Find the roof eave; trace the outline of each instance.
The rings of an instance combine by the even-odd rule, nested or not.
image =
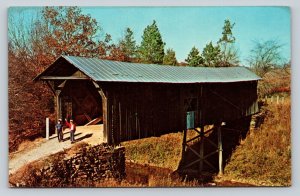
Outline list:
[[[84,74],[85,76],[90,78],[91,80],[96,81],[94,77],[90,76],[78,67],[68,60],[68,58],[65,58],[68,56],[62,55],[61,56],[57,58],[54,62],[43,71],[35,77],[32,81],[36,82],[37,81],[41,80],[45,81],[45,79],[41,79],[42,76],[44,76],[44,74],[54,66],[55,66],[57,62],[61,59],[63,59],[67,61],[69,63],[74,66]]]
[[[35,77],[32,81],[36,82],[36,81],[40,80],[40,77],[44,75],[44,73],[51,69],[56,63],[58,61],[62,58],[64,57],[62,56],[59,57],[49,66],[43,71]]]

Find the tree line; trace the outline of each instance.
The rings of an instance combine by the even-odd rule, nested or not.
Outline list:
[[[124,30],[124,35],[117,43],[113,43],[111,35],[107,33],[101,37],[103,30],[97,21],[89,15],[84,15],[79,7],[45,7],[42,11],[42,16],[34,21],[30,27],[26,27],[28,32],[21,32],[16,27],[9,28],[9,49],[13,51],[22,51],[37,61],[43,65],[49,63],[62,54],[68,55],[88,57],[97,57],[103,59],[131,62],[171,65],[179,65],[211,67],[220,67],[237,66],[240,64],[239,53],[235,46],[236,39],[233,33],[234,23],[227,19],[224,22],[223,28],[219,40],[215,43],[209,41],[201,52],[194,45],[183,63],[178,63],[175,51],[171,48],[165,49],[166,43],[164,42],[157,24],[155,20],[144,29],[141,43],[138,45],[135,40],[132,30],[128,27]],[[281,59],[280,49],[282,45],[275,41],[270,40],[265,42],[255,42],[248,59],[247,60],[249,64],[260,76],[266,72],[273,66],[278,65]]]
[[[28,23],[24,23],[24,18],[17,19],[10,15],[8,19],[8,49],[9,85],[8,89],[9,97],[9,132],[10,150],[16,150],[16,146],[23,140],[39,134],[39,130],[43,130],[44,118],[54,116],[54,112],[48,108],[53,108],[53,102],[51,94],[48,88],[44,85],[37,84],[32,82],[33,78],[61,55],[66,55],[90,57],[128,62],[133,62],[153,64],[196,66],[215,67],[238,66],[240,62],[238,52],[235,46],[236,39],[232,31],[235,25],[228,20],[225,20],[222,32],[219,40],[215,43],[209,41],[201,53],[196,47],[192,48],[184,62],[179,63],[176,57],[175,51],[171,48],[165,49],[166,45],[155,20],[144,29],[141,43],[137,44],[133,32],[129,27],[124,30],[124,34],[120,40],[113,42],[111,34],[105,34],[99,23],[89,15],[83,14],[81,9],[77,7],[44,7],[41,11],[41,15]],[[273,41],[256,42],[249,56],[249,63],[258,74],[262,76],[275,66],[279,65],[281,57],[280,50],[282,46],[279,42]]]

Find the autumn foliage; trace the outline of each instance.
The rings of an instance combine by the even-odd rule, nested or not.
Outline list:
[[[9,76],[9,86],[8,90],[9,98],[9,150],[12,151],[16,150],[19,144],[23,141],[27,139],[33,139],[40,135],[40,131],[43,127],[45,117],[51,116],[51,110],[48,109],[53,107],[53,103],[51,99],[52,95],[51,94],[46,86],[39,84],[33,82],[32,79],[37,75],[39,68],[37,68],[35,63],[29,59],[17,55],[10,51],[8,56]]]
[[[289,68],[274,68],[276,69],[272,69],[265,74],[262,79],[259,83],[258,87],[259,89],[259,96],[263,98],[270,95],[278,93],[283,93],[290,94],[291,90],[291,69]]]
[[[9,152],[17,150],[19,144],[25,140],[31,140],[40,135],[41,130],[44,130],[44,121],[46,117],[54,117],[54,104],[53,95],[49,89],[45,84],[33,82],[33,79],[56,59],[61,55],[67,55],[91,57],[122,61],[129,61],[134,60],[134,57],[135,43],[132,32],[128,27],[124,39],[118,44],[113,44],[110,34],[106,34],[104,38],[100,37],[102,30],[95,19],[88,15],[82,14],[81,9],[77,7],[45,7],[41,12],[39,17],[35,19],[29,24],[24,23],[22,18],[16,21],[13,16],[10,16],[8,32],[9,36],[8,44],[9,88]],[[128,50],[127,46],[131,46]]]

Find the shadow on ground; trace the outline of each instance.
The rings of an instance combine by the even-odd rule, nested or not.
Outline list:
[[[91,136],[94,134],[90,133],[88,134],[87,134],[81,137],[76,139],[75,137],[75,143],[83,140],[87,138],[93,137]]]
[[[83,140],[87,138],[93,137],[91,136],[94,134],[90,133],[86,134],[80,137],[77,137],[83,134],[82,133],[78,133],[74,135],[75,141],[74,140],[75,143]],[[69,136],[65,138],[64,137],[63,142],[66,141],[70,140],[70,136]]]
[[[210,165],[204,162],[203,165],[203,171],[199,173],[200,161],[188,167],[184,167],[192,162],[197,160],[198,157],[188,147],[182,158],[179,164],[178,170],[174,172],[186,179],[192,180],[197,179],[204,183],[212,181],[213,177],[217,175],[219,171],[218,169],[219,165],[219,159],[218,153],[213,154],[205,159],[212,165]],[[250,127],[251,118],[247,117],[233,122],[228,122],[221,128],[222,132],[223,156],[223,168],[225,168],[227,163],[231,156],[233,152],[240,143],[241,139],[245,139],[249,131]],[[204,140],[204,157],[209,154],[217,150],[217,146],[215,146],[206,140]],[[214,130],[206,137],[211,141],[217,145],[218,139],[217,130]],[[190,145],[192,149],[199,153],[200,149],[200,141],[198,140],[191,145]]]

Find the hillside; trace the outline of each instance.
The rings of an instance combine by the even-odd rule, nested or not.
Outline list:
[[[228,179],[260,185],[271,186],[291,186],[291,111],[290,102],[289,100],[282,104],[271,103],[262,110],[267,114],[265,120],[261,127],[251,132],[248,136],[235,151],[225,168],[225,174],[224,179]]]

